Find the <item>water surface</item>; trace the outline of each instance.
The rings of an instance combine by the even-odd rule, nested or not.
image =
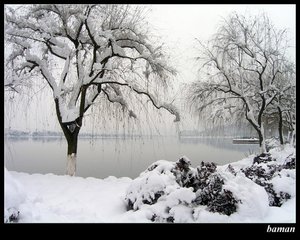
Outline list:
[[[232,144],[232,138],[182,138],[167,136],[169,137],[114,138],[110,138],[88,139],[80,138],[78,144],[77,171],[76,176],[103,178],[110,176],[135,178],[151,164],[156,161],[162,159],[170,161],[175,161],[184,155],[190,159],[193,167],[198,166],[202,161],[209,162],[214,162],[218,165],[221,165],[240,160],[251,153],[258,152],[258,144]],[[67,145],[65,139],[51,138],[47,138],[5,138],[5,165],[8,170],[20,171],[30,173],[52,173],[60,175],[65,174]]]

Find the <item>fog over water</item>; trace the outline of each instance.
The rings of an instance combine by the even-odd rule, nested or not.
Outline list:
[[[202,161],[207,162],[214,162],[219,165],[221,165],[239,160],[250,154],[258,151],[258,144],[232,144],[232,138],[180,138],[173,136],[163,137],[118,138],[79,139],[78,149],[77,176],[103,178],[110,176],[135,178],[151,164],[156,161],[162,159],[170,161],[175,161],[184,155],[190,159],[193,167],[198,166]],[[8,170],[12,170],[33,173],[51,173],[60,175],[64,174],[66,162],[66,152],[67,146],[64,139],[54,138],[7,138],[5,141],[5,165]]]

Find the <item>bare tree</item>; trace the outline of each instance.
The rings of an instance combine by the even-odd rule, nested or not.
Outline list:
[[[276,97],[274,99],[269,106],[266,111],[267,116],[270,118],[273,116],[278,119],[278,130],[280,143],[284,145],[284,128],[288,132],[293,134],[289,134],[291,138],[287,137],[287,141],[293,143],[293,139],[292,139],[295,134],[296,129],[295,124],[296,126],[296,81],[295,64],[286,61],[281,70],[278,76],[277,80],[274,84],[273,91],[277,93]]]
[[[76,162],[78,135],[82,127],[82,122],[85,114],[93,105],[99,96],[106,97],[109,102],[120,104],[130,117],[136,118],[136,114],[131,109],[128,103],[128,99],[132,94],[145,95],[156,109],[163,108],[176,116],[175,121],[179,121],[179,115],[175,107],[170,104],[159,101],[153,90],[157,87],[162,90],[168,86],[167,78],[176,72],[166,63],[162,47],[152,43],[148,32],[145,27],[147,23],[144,17],[144,10],[140,6],[114,5],[97,5],[41,5],[25,6],[18,9],[5,8],[6,12],[6,24],[5,28],[6,42],[13,46],[13,50],[7,61],[14,64],[13,70],[19,79],[29,79],[27,75],[39,73],[52,89],[57,118],[68,144],[67,156],[67,174],[73,176],[76,171]]]
[[[254,128],[258,135],[261,152],[266,152],[265,141],[264,120],[266,117],[265,112],[268,107],[274,100],[279,93],[276,89],[276,83],[282,80],[280,77],[282,66],[286,60],[286,51],[288,47],[286,36],[286,30],[276,30],[266,15],[260,15],[247,18],[243,16],[233,13],[223,23],[211,40],[205,45],[200,43],[203,51],[199,60],[204,62],[199,72],[204,73],[201,80],[195,82],[191,85],[189,97],[196,109],[200,110],[212,104],[218,108],[220,103],[227,102],[229,107],[235,110],[236,113],[243,111],[244,116]]]

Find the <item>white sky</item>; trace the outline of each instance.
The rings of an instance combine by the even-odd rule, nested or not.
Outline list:
[[[194,71],[190,69],[193,65],[193,58],[197,53],[195,50],[196,45],[195,38],[205,41],[209,39],[211,35],[215,33],[218,26],[223,17],[226,17],[230,12],[235,11],[241,14],[249,14],[253,15],[265,12],[277,28],[287,28],[290,33],[291,45],[295,47],[296,17],[295,19],[296,9],[295,5],[289,4],[271,4],[267,5],[261,4],[243,4],[239,5],[235,4],[178,4],[168,4],[164,5],[152,5],[152,12],[150,15],[150,21],[153,26],[162,37],[162,39],[173,51],[171,52],[180,70],[182,77],[187,79],[180,79],[185,82],[194,77]],[[295,48],[292,54],[293,58],[295,55]]]
[[[193,81],[195,79],[197,70],[193,59],[197,54],[195,37],[203,41],[208,40],[211,35],[215,32],[219,22],[231,12],[235,11],[242,14],[249,14],[253,15],[264,12],[269,16],[271,20],[277,28],[287,28],[290,34],[291,46],[295,47],[296,17],[296,5],[288,4],[280,4],[264,5],[250,4],[232,5],[228,4],[224,5],[218,4],[182,4],[180,5],[172,4],[160,5],[151,5],[152,10],[149,14],[149,22],[152,28],[154,28],[155,35],[160,36],[161,40],[169,50],[172,58],[172,64],[177,68],[178,74],[175,81],[180,83]],[[5,127],[32,130],[43,128],[54,129],[59,130],[56,117],[53,113],[53,109],[52,113],[30,114],[25,114],[22,112],[11,114],[8,119],[6,116]],[[40,101],[39,103],[33,105],[34,112],[36,107],[41,105]],[[50,121],[45,125],[42,121],[46,119]],[[290,54],[295,57],[295,48]],[[34,119],[39,116],[43,116],[41,120]],[[53,99],[50,106],[54,108]],[[174,116],[170,116],[171,122]],[[19,109],[16,105],[14,108]]]

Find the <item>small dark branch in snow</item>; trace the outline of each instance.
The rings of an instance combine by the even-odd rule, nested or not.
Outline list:
[[[97,88],[97,92],[91,101],[91,103],[87,104],[86,108],[85,106],[84,112],[86,112],[88,110],[95,100],[99,95],[102,90],[101,88],[101,84],[98,84]]]
[[[151,171],[155,169],[158,165],[157,164],[153,164],[147,168],[147,171]]]
[[[51,53],[52,54],[59,58],[66,60],[66,57],[60,55],[54,52],[51,46],[51,45],[55,45],[53,44],[52,43],[48,41],[47,43],[46,41],[46,44],[48,48]]]
[[[103,89],[102,90],[102,91],[106,96],[109,102],[113,103],[117,103],[116,102],[122,105],[123,106],[121,102],[117,101],[115,101],[111,100],[111,99],[108,93]]]
[[[9,88],[18,93],[19,93],[15,88],[13,84],[11,83],[7,84],[5,84],[4,87]]]
[[[83,20],[80,24],[80,25],[77,32],[76,37],[75,47],[77,48],[79,44],[79,43],[78,39],[81,31],[84,24]]]
[[[40,69],[40,71],[42,75],[45,79],[52,90],[53,92],[54,90],[54,89],[46,75],[44,73],[42,69]],[[37,63],[37,62],[30,60],[26,61],[35,65],[34,66],[40,67]]]
[[[43,40],[35,38],[31,36],[23,36],[18,34],[10,33],[6,33],[9,35],[13,37],[19,38],[28,39],[39,42],[44,43],[46,44],[47,43]]]
[[[227,170],[235,176],[236,176],[237,173],[236,172],[230,163],[227,168]]]

